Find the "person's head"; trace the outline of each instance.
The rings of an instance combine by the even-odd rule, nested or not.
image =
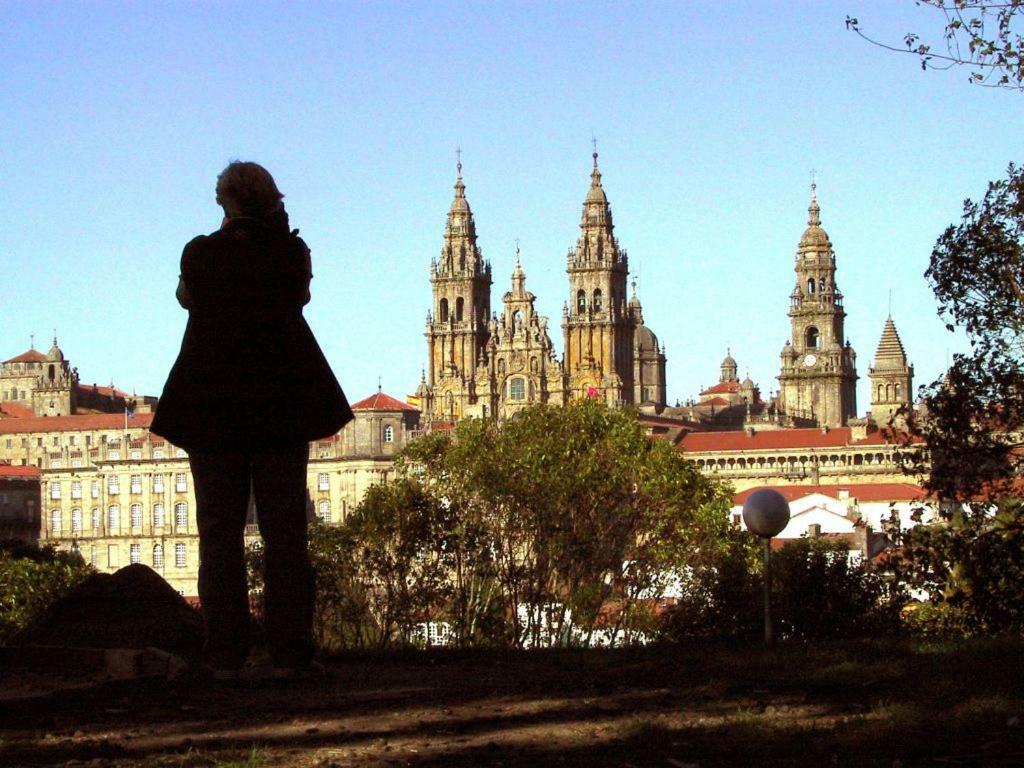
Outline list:
[[[253,162],[234,161],[230,163],[218,177],[216,187],[216,202],[221,205],[228,217],[241,216],[249,216],[262,219],[269,219],[282,208],[283,194],[279,191],[273,178],[265,168]]]

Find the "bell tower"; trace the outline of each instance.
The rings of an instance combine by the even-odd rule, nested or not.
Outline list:
[[[799,243],[795,260],[796,285],[790,296],[791,337],[782,350],[779,401],[781,411],[796,423],[826,427],[842,426],[856,415],[856,354],[844,337],[844,320],[843,297],[835,282],[836,263],[834,250],[827,234],[821,226],[820,209],[816,196],[816,184],[812,183],[807,227]]]
[[[895,419],[905,423],[906,414],[896,417],[900,410],[909,408],[913,401],[912,383],[913,379],[913,366],[908,363],[907,356],[891,316],[887,318],[875,356],[873,367],[869,368],[869,376],[871,383],[871,416],[879,426],[887,426]]]
[[[427,388],[429,392],[427,412],[434,418],[459,419],[475,397],[473,386],[476,365],[487,343],[490,308],[491,265],[483,259],[477,243],[474,219],[465,193],[460,155],[458,162],[454,198],[447,216],[440,258],[431,261],[432,309],[428,312],[425,332],[428,348]]]
[[[583,205],[579,239],[567,258],[570,297],[563,310],[565,365],[570,398],[597,397],[612,405],[633,401],[633,322],[627,310],[626,288],[628,272],[628,257],[614,236],[611,209],[602,186],[597,154],[595,146],[590,187]]]

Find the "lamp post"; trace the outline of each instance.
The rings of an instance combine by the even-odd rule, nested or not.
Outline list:
[[[781,532],[786,526],[790,518],[790,512],[788,503],[782,494],[772,489],[761,489],[752,493],[743,504],[742,513],[743,520],[748,530],[763,538],[764,548],[764,627],[765,645],[770,647],[773,643],[773,631],[771,613],[771,538]]]

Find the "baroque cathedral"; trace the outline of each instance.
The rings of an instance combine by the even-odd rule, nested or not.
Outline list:
[[[426,330],[428,364],[416,394],[426,422],[449,422],[472,416],[505,418],[533,403],[564,404],[574,399],[597,398],[613,406],[629,404],[665,407],[665,354],[654,333],[644,325],[642,308],[635,290],[627,297],[628,258],[615,236],[611,208],[604,190],[595,151],[589,187],[583,206],[579,238],[567,257],[569,297],[563,308],[564,357],[556,357],[547,317],[537,314],[534,294],[528,291],[518,248],[509,291],[503,295],[501,313],[491,310],[492,267],[482,256],[459,162],[454,197],[447,218],[440,258],[431,261],[432,309],[427,313]]]

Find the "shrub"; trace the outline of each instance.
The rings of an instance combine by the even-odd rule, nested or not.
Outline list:
[[[56,600],[93,572],[78,553],[60,552],[51,547],[36,548],[17,541],[0,542],[0,642],[6,642],[29,624]]]

